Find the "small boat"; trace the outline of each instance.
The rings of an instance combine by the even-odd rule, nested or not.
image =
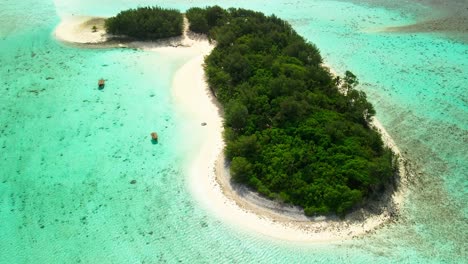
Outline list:
[[[151,137],[153,141],[157,141],[158,139],[158,134],[156,132],[152,132],[151,135]]]
[[[98,85],[99,89],[103,89],[105,85],[105,80],[101,78],[98,82]]]

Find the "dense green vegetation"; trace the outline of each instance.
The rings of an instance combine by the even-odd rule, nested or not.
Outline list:
[[[210,88],[224,107],[225,121],[226,157],[231,161],[231,174],[236,181],[246,184],[267,197],[302,206],[307,215],[334,213],[342,215],[365,200],[383,190],[394,174],[392,152],[384,147],[380,135],[369,127],[368,122],[375,112],[372,106],[366,99],[366,93],[354,89],[358,82],[355,75],[348,71],[344,78],[334,77],[321,65],[322,59],[317,48],[306,41],[293,30],[290,24],[274,16],[266,16],[261,13],[242,9],[223,9],[217,6],[205,8],[191,8],[186,14],[192,31],[208,34],[211,39],[216,41],[216,47],[205,61],[205,70]]]
[[[108,33],[116,35],[123,35],[140,39],[150,40],[178,36],[182,35],[183,27],[183,15],[177,10],[167,9],[163,9],[159,7],[142,7],[135,9],[131,9],[120,12],[117,16],[106,19],[105,26]]]

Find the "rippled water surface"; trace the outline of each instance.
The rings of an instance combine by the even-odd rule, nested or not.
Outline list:
[[[28,0],[20,1],[0,0],[0,200],[0,263],[176,263],[351,263],[466,263],[467,222],[468,128],[468,46],[434,33],[384,33],[379,29],[415,23],[433,7],[420,2],[377,6],[369,1],[277,1],[267,4],[263,1],[154,1]],[[360,78],[361,86],[375,106],[379,118],[412,164],[414,175],[410,178],[408,196],[399,221],[363,238],[332,244],[299,244],[273,240],[229,226],[197,204],[187,186],[185,167],[191,155],[197,153],[197,133],[186,134],[195,125],[179,115],[171,97],[170,88],[173,75],[191,56],[169,57],[160,53],[121,49],[81,50],[58,43],[51,34],[62,16],[73,14],[107,16],[126,8],[154,4],[185,10],[192,6],[218,5],[243,7],[276,14],[290,22],[298,32],[317,45],[328,63],[340,73],[350,68]],[[156,129],[163,139],[157,146],[149,142],[148,133]],[[109,79],[103,92],[97,89],[96,80],[102,77]]]

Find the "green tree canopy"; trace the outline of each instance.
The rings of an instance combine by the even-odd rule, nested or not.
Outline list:
[[[150,40],[155,40],[157,39],[178,36],[182,35],[183,27],[183,19],[182,15],[178,10],[170,9],[165,9],[158,7],[141,7],[136,9],[131,9],[120,12],[117,16],[106,19],[105,24],[106,31],[111,34],[118,35],[123,35],[139,39]]]

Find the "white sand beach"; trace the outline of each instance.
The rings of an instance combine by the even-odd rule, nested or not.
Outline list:
[[[187,24],[183,37],[175,41],[150,43],[144,42],[127,43],[126,46],[152,50],[170,55],[175,54],[193,54],[194,58],[182,66],[176,73],[173,81],[172,92],[175,101],[183,114],[192,121],[200,123],[206,122],[207,126],[203,134],[202,143],[197,155],[193,157],[188,169],[190,186],[196,200],[212,214],[233,226],[248,232],[252,231],[265,236],[283,240],[309,242],[337,242],[357,236],[363,235],[391,221],[393,215],[398,213],[398,206],[403,200],[404,188],[399,188],[388,200],[389,205],[375,213],[362,209],[349,214],[345,219],[320,217],[312,218],[305,217],[299,208],[284,205],[265,199],[246,189],[238,186],[233,186],[230,182],[228,170],[225,166],[223,152],[224,143],[222,136],[223,129],[222,122],[222,114],[205,81],[203,67],[204,57],[210,53],[213,47],[206,38],[193,34],[187,33]],[[97,33],[92,33],[89,26],[95,22],[95,18],[85,17],[66,19],[58,26],[54,34],[57,39],[71,43],[103,43],[108,39],[100,27]],[[399,151],[391,138],[380,123],[375,118],[373,124],[382,134],[386,145],[398,155]],[[405,173],[403,169],[403,159],[400,159],[400,177],[404,178]]]
[[[107,35],[104,28],[104,18],[97,17],[81,16],[69,16],[62,19],[61,23],[57,26],[53,34],[58,39],[64,42],[84,44],[89,43],[104,43],[107,39]],[[95,25],[96,29],[92,30]]]

